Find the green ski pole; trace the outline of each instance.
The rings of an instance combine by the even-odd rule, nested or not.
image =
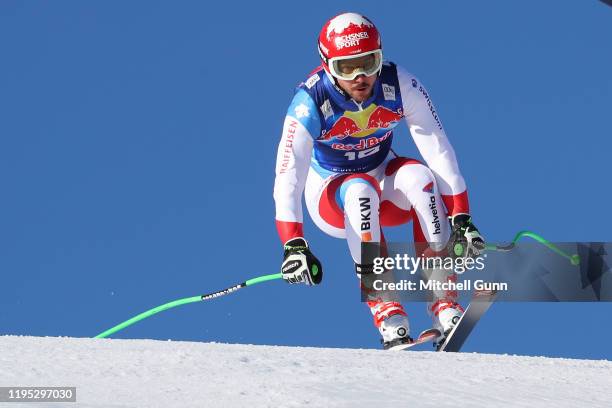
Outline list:
[[[123,322],[95,336],[95,338],[105,338],[133,324],[163,311],[169,309],[186,304],[212,299],[232,293],[240,289],[260,283],[272,280],[281,279],[282,273],[273,274],[260,276],[222,290],[202,295],[184,298],[169,302],[146,311]],[[522,231],[517,233],[513,241],[507,246],[489,245],[485,246],[487,250],[505,251],[511,251],[522,237],[529,237],[544,245],[554,252],[570,260],[573,265],[579,265],[580,259],[577,254],[572,255],[568,254],[550,242],[534,232],[528,231]]]
[[[283,274],[277,273],[254,278],[228,288],[207,294],[179,299],[156,307],[137,315],[95,336],[95,338],[105,338],[137,322],[147,318],[163,311],[169,309],[186,304],[212,299],[232,293],[240,289],[260,283],[272,280],[281,279]]]
[[[552,251],[563,257],[568,259],[573,265],[577,265],[580,263],[580,259],[579,255],[575,254],[571,255],[567,253],[541,236],[531,231],[526,230],[518,232],[510,244],[504,246],[490,245],[486,245],[486,250],[504,251],[508,251],[512,250],[520,239],[524,237],[528,237],[533,239],[550,249]]]

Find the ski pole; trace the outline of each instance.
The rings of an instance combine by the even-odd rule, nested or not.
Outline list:
[[[524,237],[528,237],[533,239],[550,249],[552,251],[563,257],[568,259],[573,265],[577,265],[580,263],[580,259],[579,255],[575,254],[571,255],[567,253],[541,236],[533,232],[525,230],[518,232],[513,240],[510,244],[504,246],[502,245],[486,245],[485,250],[505,251],[509,251],[513,249],[518,241],[519,240]]]
[[[261,276],[254,278],[228,288],[207,294],[184,298],[169,302],[148,310],[129,319],[95,336],[95,338],[105,338],[133,324],[163,311],[169,309],[186,304],[212,299],[232,293],[240,289],[260,283],[272,280],[281,279],[283,275],[280,273]],[[522,231],[517,233],[513,241],[507,245],[486,245],[486,250],[504,251],[509,251],[513,249],[518,241],[524,237],[529,237],[544,245],[554,252],[570,260],[573,265],[578,265],[580,261],[578,254],[570,255],[536,233],[529,231]]]
[[[283,274],[278,273],[276,274],[270,274],[254,278],[228,288],[207,294],[184,298],[169,302],[146,311],[137,315],[95,336],[95,338],[104,338],[125,328],[132,325],[137,322],[161,312],[165,310],[186,304],[212,299],[232,293],[240,289],[260,283],[272,280],[281,279]]]

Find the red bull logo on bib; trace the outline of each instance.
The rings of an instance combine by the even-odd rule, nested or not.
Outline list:
[[[337,119],[328,131],[325,131],[319,140],[326,141],[334,139],[341,140],[347,137],[353,137],[360,138],[368,136],[380,130],[386,130],[394,127],[403,116],[401,107],[395,112],[385,107],[373,103],[363,110],[355,112],[349,111],[345,111],[343,115]]]

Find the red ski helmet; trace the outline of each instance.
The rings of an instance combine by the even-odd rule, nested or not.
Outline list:
[[[338,79],[351,80],[362,74],[369,76],[379,73],[382,66],[382,49],[380,36],[378,30],[368,18],[362,15],[354,13],[343,13],[334,17],[324,25],[319,35],[318,48],[324,67],[329,74]]]

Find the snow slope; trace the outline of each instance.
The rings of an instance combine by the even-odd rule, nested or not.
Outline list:
[[[612,362],[475,354],[448,354],[428,352],[387,352],[374,350],[306,348],[144,340],[122,340],[2,336],[0,340],[0,386],[77,386],[77,403],[37,403],[28,405],[16,403],[0,403],[2,407],[139,407],[275,407],[517,407],[612,407]]]

